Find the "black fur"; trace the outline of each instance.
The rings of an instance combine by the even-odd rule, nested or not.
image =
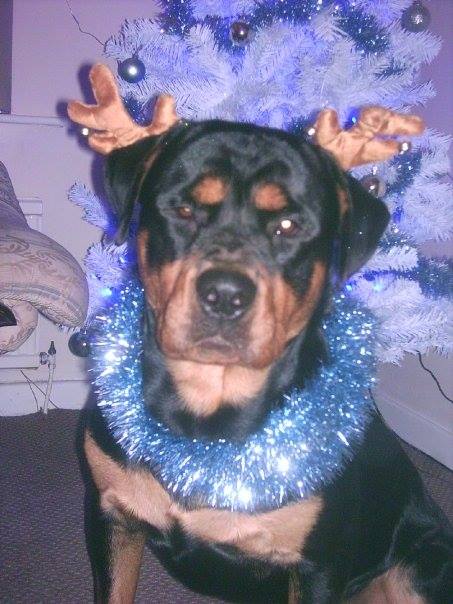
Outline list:
[[[384,204],[367,193],[355,180],[341,172],[330,156],[308,142],[279,131],[247,125],[214,121],[174,127],[169,133],[111,153],[106,168],[107,189],[118,218],[117,242],[121,242],[127,235],[135,203],[141,203],[139,229],[149,231],[147,261],[152,268],[179,259],[195,251],[208,257],[236,253],[244,263],[258,261],[282,276],[297,295],[303,295],[315,260],[328,265],[330,277],[320,295],[320,302],[307,328],[291,341],[273,367],[262,391],[243,408],[226,405],[203,421],[186,410],[177,393],[156,337],[153,310],[148,308],[143,319],[144,350],[143,365],[145,402],[152,413],[175,431],[189,436],[240,439],[258,427],[274,402],[293,386],[302,387],[307,377],[314,375],[326,352],[317,328],[336,282],[357,270],[372,254],[389,218]],[[371,580],[398,564],[412,572],[414,590],[432,604],[448,604],[453,594],[453,539],[448,523],[424,491],[419,477],[391,432],[376,415],[369,427],[363,442],[343,472],[323,491],[324,508],[304,547],[303,561],[297,568],[301,585],[301,603],[336,604],[360,592]],[[152,527],[147,527],[150,544],[172,572],[193,589],[237,602],[286,603],[290,569],[247,557],[231,547],[201,542],[176,525],[167,534],[161,534]],[[188,192],[208,168],[231,183],[227,199],[220,207],[196,207]],[[252,185],[266,181],[276,182],[285,190],[290,206],[279,213],[259,211],[248,202]],[[122,464],[128,463],[108,433],[98,411],[93,411],[88,426],[101,448]],[[276,240],[272,234],[275,223],[283,217],[298,219],[300,229],[294,237]],[[351,207],[344,219],[339,218],[338,187],[348,191]],[[193,206],[195,220],[183,222],[174,211],[181,203]],[[146,173],[142,168],[152,153],[157,154]]]

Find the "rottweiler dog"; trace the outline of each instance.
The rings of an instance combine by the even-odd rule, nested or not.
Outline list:
[[[307,378],[315,376],[325,356],[325,346],[318,328],[334,289],[362,266],[373,253],[389,219],[385,205],[339,168],[331,156],[306,139],[279,130],[221,121],[176,124],[168,133],[142,140],[108,155],[106,167],[106,190],[118,218],[117,243],[126,239],[136,205],[140,208],[136,235],[138,268],[147,303],[143,319],[143,396],[150,413],[177,433],[196,438],[241,440],[260,426],[274,403],[293,387],[303,388]],[[85,435],[85,453],[97,493],[90,513],[89,536],[97,602],[133,603],[144,543],[148,542],[173,575],[195,590],[233,602],[326,604],[353,603],[420,603],[445,604],[453,602],[453,538],[448,523],[424,491],[419,477],[394,436],[376,413],[352,459],[324,490],[309,498],[269,512],[251,514],[179,505],[145,467],[130,464],[112,439],[98,411],[91,412]]]

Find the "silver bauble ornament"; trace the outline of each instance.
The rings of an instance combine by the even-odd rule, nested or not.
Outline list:
[[[384,181],[377,176],[373,174],[368,174],[361,178],[360,181],[362,185],[367,191],[369,193],[376,197],[384,197],[386,190],[386,185]]]
[[[244,46],[249,41],[250,31],[250,26],[246,23],[242,21],[236,21],[231,24],[230,30],[230,36],[233,43],[238,46]]]
[[[412,148],[412,145],[410,141],[402,141],[399,146],[399,155],[403,155],[410,152]]]
[[[431,20],[431,16],[429,10],[423,5],[421,1],[417,0],[401,14],[401,26],[407,31],[415,33],[424,31],[429,27]]]

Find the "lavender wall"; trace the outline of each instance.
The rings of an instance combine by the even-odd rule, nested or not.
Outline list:
[[[380,367],[377,398],[382,412],[394,429],[410,442],[449,466],[453,468],[453,406],[439,392],[432,378],[420,366],[417,357],[408,354],[400,366],[384,365]],[[443,42],[441,51],[436,59],[422,69],[420,81],[431,79],[438,94],[423,108],[417,108],[416,112],[425,118],[426,126],[453,135],[453,71],[451,67],[453,62],[453,0],[423,0],[430,11],[432,19],[429,30],[440,36]],[[434,371],[448,395],[453,398],[453,375],[451,369],[451,360],[433,354],[424,357],[425,364]],[[429,242],[422,246],[422,251],[430,256],[453,255],[453,241]],[[453,149],[450,148],[450,157],[453,162]]]
[[[452,67],[453,59],[453,0],[433,0],[425,2],[425,5],[429,8],[432,19],[430,27],[430,31],[440,36],[443,42],[441,51],[433,62],[423,68],[421,75],[422,80],[431,79],[434,83],[437,93],[436,97],[430,101],[427,107],[421,109],[419,113],[424,117],[428,126],[453,135],[453,71]],[[450,156],[453,160],[453,149],[450,149]]]
[[[430,29],[434,33],[442,38],[442,47],[440,53],[431,64],[424,66],[421,73],[421,81],[432,80],[436,90],[436,96],[430,100],[426,107],[419,108],[418,112],[425,120],[427,126],[453,136],[453,4],[453,0],[432,0],[425,3],[430,11],[432,19]],[[426,253],[433,255],[453,255],[453,241],[429,243],[424,246]],[[451,163],[453,167],[453,143],[449,153]]]

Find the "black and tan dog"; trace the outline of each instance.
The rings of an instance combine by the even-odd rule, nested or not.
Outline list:
[[[106,181],[109,198],[119,218],[118,241],[126,237],[136,201],[140,204],[137,246],[139,270],[147,301],[143,325],[144,353],[143,359],[144,399],[150,412],[176,432],[192,437],[240,439],[259,428],[271,405],[292,387],[302,388],[307,377],[316,375],[325,347],[317,329],[335,285],[361,267],[375,249],[389,218],[384,204],[367,193],[320,148],[293,135],[266,128],[216,121],[175,125],[169,130],[114,151],[107,158]],[[185,508],[175,502],[145,467],[131,465],[111,438],[99,414],[93,410],[86,433],[85,451],[98,496],[92,517],[90,538],[97,602],[128,603],[133,601],[143,548],[147,541],[173,574],[194,589],[234,602],[371,603],[451,603],[453,599],[453,539],[444,517],[424,492],[419,477],[392,434],[376,415],[352,459],[332,483],[316,496],[271,512],[250,514],[203,508]]]

